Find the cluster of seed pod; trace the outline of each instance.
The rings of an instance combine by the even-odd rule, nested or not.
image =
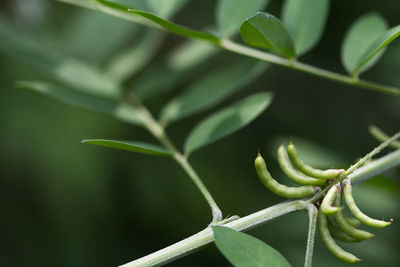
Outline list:
[[[342,260],[349,263],[359,262],[361,260],[352,254],[345,251],[336,244],[333,238],[346,242],[357,242],[368,239],[374,236],[373,234],[356,228],[360,223],[377,228],[382,228],[391,224],[393,222],[392,218],[389,222],[373,219],[362,213],[356,205],[352,195],[352,187],[349,179],[344,180],[344,186],[342,191],[340,182],[332,186],[328,182],[345,175],[345,170],[341,169],[334,169],[322,170],[316,169],[308,165],[301,160],[295,147],[291,141],[286,149],[282,144],[279,148],[277,155],[280,166],[287,177],[301,186],[291,187],[281,184],[273,178],[267,168],[264,160],[259,153],[255,161],[255,166],[257,174],[261,181],[269,190],[278,195],[289,198],[300,198],[309,196],[314,194],[323,187],[331,186],[320,206],[318,217],[318,227],[321,238],[324,244],[333,255]],[[355,218],[349,218],[344,215],[342,204],[342,194],[349,209]],[[335,224],[327,217],[334,217]]]
[[[371,218],[360,211],[355,202],[352,195],[352,188],[350,180],[346,179],[343,183],[343,190],[341,190],[341,183],[338,183],[331,187],[325,196],[320,206],[320,210],[318,216],[318,227],[321,238],[324,244],[333,255],[342,260],[349,263],[353,263],[361,261],[360,259],[352,254],[347,252],[342,249],[334,242],[333,238],[346,242],[357,242],[368,239],[374,236],[374,234],[355,228],[361,223],[376,228],[382,228],[391,224],[394,220],[386,221],[378,220]],[[342,203],[342,195],[350,211],[355,218],[348,219],[344,214]],[[333,217],[336,224],[335,226],[327,217]]]
[[[289,198],[300,198],[309,196],[320,190],[320,187],[328,183],[330,179],[334,179],[340,176],[344,173],[344,169],[333,169],[323,170],[315,169],[305,163],[300,159],[297,151],[293,143],[291,141],[286,150],[283,145],[280,146],[277,153],[277,157],[281,168],[287,177],[301,186],[292,187],[281,184],[274,179],[268,171],[264,160],[259,153],[255,161],[255,166],[258,176],[263,183],[269,190],[278,195]]]

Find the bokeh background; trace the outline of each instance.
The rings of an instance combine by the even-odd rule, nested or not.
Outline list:
[[[0,57],[0,253],[0,266],[117,266],[169,245],[203,229],[211,220],[209,209],[199,192],[181,169],[172,160],[81,144],[80,140],[87,138],[112,138],[156,142],[145,130],[104,116],[67,106],[13,87],[16,80],[45,80],[51,78],[36,68],[1,52]],[[190,160],[226,215],[246,215],[282,201],[264,188],[255,175],[252,162],[258,150],[263,152],[275,176],[284,180],[275,160],[275,152],[279,142],[287,142],[292,136],[305,160],[319,167],[346,167],[378,144],[368,133],[368,126],[373,123],[391,134],[400,129],[400,98],[336,83],[272,65],[266,72],[224,103],[229,103],[253,92],[270,91],[274,93],[274,99],[270,107],[250,125],[238,132],[193,154]],[[60,51],[99,66],[103,65],[114,55],[138,41],[148,28],[95,12],[52,1],[40,0],[3,0],[0,4],[1,19],[24,31],[35,42],[45,42],[52,45],[44,48]],[[358,0],[354,1],[331,1],[331,9],[324,36],[316,48],[300,60],[344,74],[340,61],[340,47],[345,31],[354,19],[368,11],[378,11],[393,26],[400,23],[398,13],[400,3],[393,1]],[[249,232],[277,249],[295,266],[303,266],[308,216],[295,212]],[[393,171],[355,187],[356,199],[361,207],[372,216],[400,219],[399,174]],[[386,229],[374,230],[376,238],[359,244],[342,244],[345,248],[362,258],[361,266],[400,266],[400,225],[396,223]],[[198,29],[215,25],[214,13],[216,1],[209,0],[197,1],[191,0],[174,16],[173,21]],[[369,80],[400,86],[400,42],[394,42],[380,62],[362,77]],[[208,66],[192,69],[192,76],[174,86],[173,90],[145,102],[155,114],[173,96],[187,87],[196,77],[216,68],[222,68],[237,56],[218,50],[218,56],[207,61]],[[186,39],[166,34],[155,45],[155,55],[129,80],[129,84],[139,78],[156,79],[150,70]],[[206,249],[172,263],[168,266],[230,266],[213,244]],[[197,121],[219,108],[179,121],[166,130],[179,147]],[[314,259],[314,266],[346,266],[331,255],[317,237]],[[279,17],[282,1],[272,0],[268,6],[267,11]],[[7,44],[8,38],[1,38],[0,43]]]

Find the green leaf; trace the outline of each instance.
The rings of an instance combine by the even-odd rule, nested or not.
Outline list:
[[[113,98],[117,97],[119,93],[119,89],[117,85],[92,66],[69,56],[55,52],[53,48],[28,34],[21,31],[10,25],[2,19],[0,19],[0,38],[3,42],[0,42],[0,51],[8,55],[40,69],[52,77],[58,80],[68,84],[84,92],[96,95],[106,96]]]
[[[199,42],[195,40],[187,40],[170,52],[167,58],[162,63],[154,64],[136,78],[131,86],[135,94],[142,100],[148,99],[153,96],[161,94],[173,89],[198,73],[204,66],[206,64],[214,60],[213,56],[218,53],[218,48],[206,42]]]
[[[365,66],[372,66],[380,57],[383,53],[387,45],[388,45],[397,38],[400,34],[400,25],[399,25],[390,29],[380,37],[378,41],[373,44],[363,56],[359,65],[353,72],[357,73],[364,69]]]
[[[116,140],[96,139],[87,139],[80,141],[83,143],[91,144],[101,146],[113,148],[123,150],[146,154],[162,156],[171,156],[171,153],[163,148],[156,145],[140,142],[121,140]]]
[[[216,246],[225,257],[236,267],[264,267],[268,266],[279,267],[291,267],[290,263],[276,250],[267,244],[260,240],[247,234],[239,232],[223,226],[212,226]]]
[[[188,69],[192,69],[208,60],[212,60],[219,50],[217,47],[209,43],[203,42],[199,42],[195,40],[188,39],[182,43],[170,52],[166,61],[166,66],[171,70],[180,72]]]
[[[342,45],[341,54],[342,62],[345,68],[351,75],[355,75],[364,72],[375,64],[382,54],[382,53],[375,54],[374,57],[369,58],[369,62],[365,61],[365,57],[370,54],[371,47],[375,45],[381,37],[386,31],[388,26],[384,18],[376,13],[369,13],[358,18],[350,27],[346,34]]]
[[[329,8],[329,0],[285,0],[282,11],[282,19],[294,42],[295,49],[297,55],[303,54],[313,48],[321,38],[327,19]]]
[[[258,11],[262,11],[266,7],[270,0],[245,0],[247,1],[239,0],[219,0],[216,9],[216,18],[219,30],[221,36],[230,36],[238,31],[241,24],[244,20],[252,15]]]
[[[248,44],[253,46],[265,48],[282,55],[287,58],[291,58],[295,57],[295,53],[293,41],[291,37],[285,27],[279,19],[270,14],[262,12],[257,12],[257,14],[249,18],[242,24],[240,28],[240,32],[244,41]]]
[[[159,31],[152,29],[147,29],[143,36],[135,43],[135,45],[117,54],[110,62],[105,72],[107,75],[120,83],[132,76],[143,68],[153,57],[157,52],[158,48],[162,45],[162,41],[166,35]]]
[[[140,25],[132,25],[131,22],[123,20],[98,12],[81,8],[75,10],[70,15],[68,21],[63,28],[57,27],[57,46],[59,47],[63,46],[63,50],[80,58],[94,62],[103,62],[116,50],[120,49],[122,43],[128,41],[130,37],[135,36],[140,30]],[[101,40],[101,45],[99,45],[99,40]],[[107,39],[103,37],[107,35]],[[96,50],[92,48],[96,46]]]
[[[156,53],[166,35],[165,33],[152,29],[147,29],[145,33],[134,46],[118,54],[110,63],[106,74],[118,81],[122,82],[136,73],[147,63],[151,60]],[[153,11],[157,14],[163,17],[171,17],[187,3],[187,0],[150,0],[148,3]]]
[[[180,95],[170,101],[161,111],[161,120],[166,123],[168,123],[194,114],[216,105],[243,87],[256,78],[267,68],[268,64],[260,63],[251,59],[244,59],[240,58],[240,60],[230,64],[223,68],[221,68],[202,77],[196,81],[185,91]]]
[[[29,81],[21,81],[16,83],[16,87],[34,92],[46,97],[72,106],[102,113],[110,115],[122,121],[137,125],[143,125],[142,121],[138,115],[135,109],[127,104],[119,103],[112,99],[101,97],[85,94],[80,92],[63,86],[45,82]]]
[[[171,17],[186,4],[188,0],[148,0],[148,2],[150,6],[152,11],[156,14],[162,17],[167,18]]]
[[[196,125],[186,140],[185,147],[185,151],[189,153],[200,148],[216,141],[242,128],[251,122],[267,108],[271,102],[272,98],[272,93],[258,93],[241,100],[226,108],[208,117]]]
[[[93,0],[91,4],[98,8],[102,11],[120,17],[151,26],[157,28],[162,28],[179,35],[191,38],[199,39],[208,41],[217,44],[220,42],[219,38],[211,34],[194,30],[184,27],[163,19],[151,13],[133,8],[132,8],[115,3],[103,0]],[[69,1],[67,0],[62,2],[76,3],[76,1]]]

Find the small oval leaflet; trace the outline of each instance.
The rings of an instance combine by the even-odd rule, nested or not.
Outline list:
[[[129,141],[123,140],[116,140],[96,139],[87,139],[80,141],[83,143],[91,144],[101,146],[113,148],[146,154],[162,156],[171,156],[171,153],[163,148],[155,145],[142,142]]]
[[[190,133],[185,142],[185,152],[190,153],[204,146],[214,142],[240,129],[250,123],[268,107],[272,100],[272,93],[258,93],[247,97],[223,109],[199,122]]]
[[[283,56],[287,58],[295,58],[295,53],[294,44],[292,39],[287,30],[280,20],[270,14],[263,12],[257,12],[255,15],[249,18],[242,24],[240,28],[240,32],[244,41],[248,44],[253,46],[260,47],[270,50]]]
[[[372,66],[380,57],[380,55],[376,55],[374,59],[370,58],[369,63],[363,61],[364,56],[369,50],[372,45],[377,42],[382,34],[384,34],[387,28],[387,23],[383,17],[376,13],[369,13],[362,16],[355,21],[350,27],[346,34],[342,45],[341,54],[342,62],[346,70],[352,75],[360,74]]]
[[[215,244],[222,254],[236,267],[272,266],[277,267],[291,267],[290,263],[276,250],[260,240],[247,234],[239,232],[223,226],[214,226],[212,227],[214,234]]]

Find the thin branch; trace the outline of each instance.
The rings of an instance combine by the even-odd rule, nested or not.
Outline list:
[[[375,83],[368,81],[360,80],[356,77],[345,75],[309,65],[293,60],[286,59],[279,56],[246,46],[240,44],[227,39],[220,39],[216,36],[211,40],[197,36],[188,37],[178,32],[174,32],[186,38],[190,38],[211,43],[231,52],[282,66],[293,69],[326,79],[358,87],[392,95],[400,96],[400,89],[395,87]],[[145,18],[138,18],[127,13],[97,5],[95,0],[58,0],[58,1],[67,3],[91,9],[97,9],[104,13],[150,27],[154,27],[163,30],[167,30]],[[178,27],[182,28],[181,26],[174,24]]]
[[[394,141],[399,138],[400,138],[400,131],[388,139],[362,158],[355,164],[349,167],[348,170],[346,170],[345,174],[347,175],[352,173],[353,172],[362,165],[369,160],[374,156],[380,152]]]
[[[313,201],[317,200],[324,196],[331,186],[339,182],[341,182],[345,179],[349,179],[356,183],[369,179],[399,164],[400,156],[400,149],[379,159],[371,162],[363,166],[367,161],[380,152],[394,141],[400,137],[400,131],[394,135],[378,146],[373,149],[372,151],[362,158],[355,164],[351,166],[345,171],[345,175],[339,177],[330,183],[330,186],[328,186],[321,191],[315,195],[310,199]],[[359,171],[359,169],[363,169]]]
[[[239,44],[227,39],[223,39],[219,45],[226,50],[249,57],[286,67],[316,76],[322,78],[358,87],[372,90],[384,93],[395,95],[400,95],[400,90],[399,88],[383,85],[367,81],[356,79],[352,77],[316,67],[303,63],[297,61],[284,58],[265,52],[246,46]]]
[[[200,249],[213,241],[213,236],[211,228],[209,227],[204,230],[194,235],[165,248],[141,258],[121,266],[126,267],[138,267],[162,265],[194,252]],[[238,231],[244,231],[261,225],[266,222],[294,211],[305,209],[309,205],[323,197],[323,195],[319,195],[319,198],[313,198],[306,200],[297,200],[281,203],[228,223],[223,225]],[[348,176],[353,182],[358,182],[366,180],[386,171],[391,168],[400,165],[400,149],[387,155],[374,162],[360,168]]]
[[[202,248],[208,244],[214,241],[213,233],[211,227],[207,227],[207,228],[196,234],[189,237],[170,246],[119,267],[137,267],[160,266],[194,252]],[[307,204],[306,202],[299,200],[294,200],[296,201],[284,202],[276,205],[223,225],[225,226],[238,231],[243,231],[248,230],[254,227],[259,226],[268,221],[286,214],[306,208]]]
[[[376,139],[381,142],[383,142],[390,138],[389,136],[376,126],[375,125],[371,125],[369,128],[369,131],[372,136]],[[388,145],[395,149],[400,149],[400,141],[394,141],[392,142]]]
[[[136,109],[138,114],[143,121],[144,125],[151,134],[167,149],[172,153],[174,160],[178,163],[191,179],[200,191],[203,196],[206,200],[211,209],[212,213],[212,220],[211,224],[214,224],[222,220],[223,216],[221,211],[210,193],[198,175],[194,170],[190,164],[185,156],[179,152],[170,140],[165,131],[163,127],[154,118],[147,108],[141,104],[139,100],[132,94],[129,94],[129,97],[126,97],[125,100]]]
[[[352,183],[353,184],[357,184],[376,176],[396,166],[400,165],[400,149],[399,149],[385,156],[363,166],[356,170],[348,176]]]
[[[315,235],[317,222],[318,210],[313,203],[311,203],[307,205],[308,216],[309,218],[309,224],[307,242],[304,267],[310,267],[312,266],[312,262],[314,245]]]

